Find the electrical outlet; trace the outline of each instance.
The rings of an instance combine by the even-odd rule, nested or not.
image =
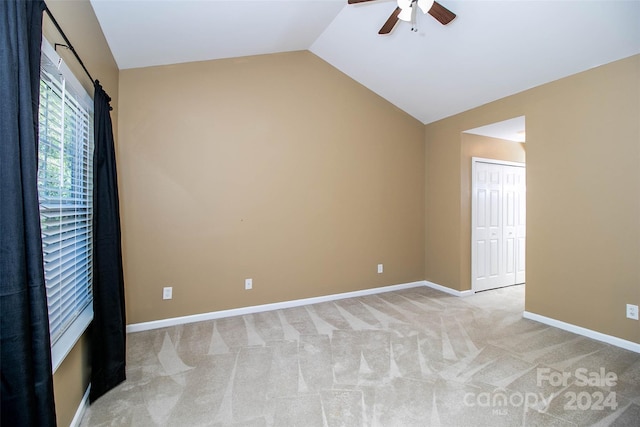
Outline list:
[[[172,299],[172,287],[164,287],[163,290],[163,299],[166,300]]]
[[[252,279],[250,278],[246,279],[245,280],[245,290],[251,290],[252,288]]]
[[[383,264],[378,264],[377,267],[377,272],[378,274],[383,273]]]
[[[630,319],[639,320],[639,309],[638,305],[627,304],[626,307],[626,317]]]

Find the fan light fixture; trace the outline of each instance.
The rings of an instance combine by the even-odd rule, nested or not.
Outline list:
[[[377,34],[389,34],[399,20],[411,22],[412,26],[411,30],[417,32],[416,19],[416,10],[415,5],[422,10],[424,14],[429,14],[444,26],[448,24],[457,16],[435,0],[397,0],[397,6]],[[374,1],[372,0],[348,0],[348,4],[353,4]]]
[[[408,22],[412,21],[411,20],[412,10],[412,1],[410,0],[397,0],[397,4],[398,6],[401,10],[398,16],[398,19]]]
[[[401,11],[398,15],[398,19],[399,19],[406,22],[413,22],[414,18],[413,8],[412,8],[410,4],[409,6],[405,8],[401,7]],[[402,0],[398,0],[398,4],[402,3],[404,1]]]
[[[434,0],[397,0],[397,4],[401,11],[398,16],[398,19],[408,22],[414,22],[415,18],[414,11],[414,4],[417,3],[418,7],[422,10],[423,14],[427,14],[434,4]]]
[[[417,3],[419,8],[422,10],[423,14],[427,14],[434,4],[434,0],[418,0]]]

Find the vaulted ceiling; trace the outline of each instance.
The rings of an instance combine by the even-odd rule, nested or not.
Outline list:
[[[120,69],[301,50],[309,50],[420,121],[426,124],[538,85],[636,54],[640,53],[640,1],[598,0],[491,0],[437,0],[458,16],[445,27],[430,16],[417,13],[417,32],[410,31],[411,24],[400,21],[390,35],[376,34],[397,5],[394,0],[380,0],[353,5],[341,0],[90,0],[117,63]]]

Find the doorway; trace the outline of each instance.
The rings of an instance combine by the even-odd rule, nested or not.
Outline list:
[[[472,289],[475,292],[523,283],[525,282],[526,203],[526,181],[525,164],[473,157],[472,162],[472,227],[471,231]]]

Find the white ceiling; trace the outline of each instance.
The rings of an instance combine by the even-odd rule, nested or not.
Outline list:
[[[514,142],[526,142],[525,125],[525,116],[521,116],[502,121],[471,129],[464,131],[466,133],[497,138]]]
[[[117,63],[121,69],[307,49],[425,124],[559,78],[640,53],[640,1],[597,0],[437,0],[457,15],[457,19],[444,27],[429,15],[417,14],[418,32],[410,32],[410,23],[400,22],[389,36],[381,36],[376,33],[396,6],[394,0],[379,0],[363,4],[347,5],[347,0],[90,0]]]

